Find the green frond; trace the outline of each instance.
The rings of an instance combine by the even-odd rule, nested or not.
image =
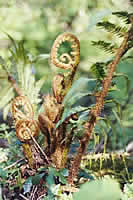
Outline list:
[[[24,69],[21,73],[21,81],[19,82],[19,86],[21,90],[22,90],[24,95],[28,96],[28,97],[30,100],[32,104],[38,104],[40,101],[39,94],[40,90],[44,83],[45,79],[44,77],[38,81],[36,81],[35,77],[35,73],[34,75],[32,68],[33,66],[31,64],[27,64]]]
[[[17,62],[21,61],[19,62],[29,63],[29,59],[27,55],[27,53],[24,47],[24,41],[20,41],[18,42],[13,39],[9,34],[5,33],[7,35],[11,42],[11,48],[10,46],[9,50],[11,54],[12,59],[16,62]]]
[[[131,49],[133,46],[133,40],[130,40],[128,43],[128,49]]]
[[[126,56],[121,59],[123,61],[130,59],[133,59],[133,56]]]
[[[130,14],[126,11],[122,11],[118,12],[114,12],[111,14],[115,15],[120,18],[123,19],[126,24],[129,24],[130,23],[129,18]]]
[[[108,53],[113,53],[111,54],[115,53],[116,49],[117,49],[117,45],[116,44],[112,45],[112,43],[103,41],[101,40],[97,41],[92,41],[92,45],[98,47],[102,49]]]
[[[102,62],[97,62],[93,64],[90,69],[91,71],[97,79],[103,80],[105,76],[105,71],[106,63]]]
[[[4,110],[3,114],[4,112],[4,118],[6,118],[8,113],[10,109],[10,103],[12,99],[13,99],[15,95],[13,91],[13,89],[10,85],[10,87],[8,86],[4,88],[0,95],[0,109],[3,109]]]
[[[40,102],[39,97],[39,92],[44,82],[44,77],[40,82],[40,84],[37,84],[35,78],[33,63],[34,59],[30,53],[25,50],[23,41],[18,41],[20,42],[15,41],[12,37],[8,35],[8,36],[11,41],[13,46],[10,48],[11,56],[10,61],[11,59],[11,69],[12,67],[15,71],[16,83],[17,81],[18,86],[22,91],[23,94],[29,97],[31,103],[36,104],[39,102]]]
[[[103,22],[99,22],[97,25],[97,27],[102,28],[103,30],[103,28],[107,31],[117,35],[120,37],[123,37],[127,31],[127,29],[128,28],[119,26],[107,21]]]
[[[4,107],[3,113],[3,117],[6,121],[6,119],[11,109],[11,102],[10,102]]]
[[[11,101],[14,97],[16,95],[14,90],[12,87],[11,83],[8,82],[8,75],[12,76],[15,80],[18,87],[22,93],[24,95],[28,97],[30,101],[34,106],[34,110],[36,110],[37,106],[40,101],[39,93],[41,88],[45,81],[44,77],[40,80],[36,82],[33,64],[34,60],[34,57],[32,60],[32,55],[31,55],[25,50],[24,46],[23,41],[18,42],[13,39],[9,34],[6,34],[10,40],[12,45],[9,50],[11,54],[8,61],[8,66],[7,64],[1,56],[0,59],[0,64],[2,68],[0,70],[0,75],[1,73],[0,79],[6,79],[7,81],[6,86],[2,91],[0,95],[0,108],[3,109],[4,116],[6,116],[10,108],[10,103]]]

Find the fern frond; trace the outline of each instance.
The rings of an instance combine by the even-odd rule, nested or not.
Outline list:
[[[133,56],[127,56],[125,57],[124,57],[121,59],[122,61],[130,59],[133,59]]]
[[[133,46],[133,40],[130,40],[128,43],[128,49],[131,49]]]
[[[93,74],[94,74],[97,79],[103,80],[105,76],[105,71],[106,63],[102,62],[97,62],[93,64],[90,69]]]
[[[1,109],[7,106],[14,96],[13,88],[10,86],[8,86],[4,88],[0,95],[0,109]]]
[[[106,21],[107,22],[99,22],[97,25],[98,27],[103,29],[103,28],[107,31],[117,35],[120,37],[123,37],[127,31],[127,28],[125,27],[118,26],[110,22]]]
[[[10,49],[9,50],[11,54],[11,55],[15,62],[21,61],[21,62],[23,61],[25,63],[29,63],[29,59],[27,55],[27,53],[24,47],[24,41],[22,41],[16,42],[9,34],[5,33],[8,37],[10,40],[12,45]]]
[[[16,82],[17,87],[20,89],[21,93],[29,98],[31,103],[36,106],[35,107],[35,111],[40,100],[39,93],[41,88],[44,83],[44,77],[39,81],[36,82],[35,75],[33,71],[33,64],[32,55],[31,55],[25,50],[24,45],[22,41],[18,42],[15,41],[10,35],[6,34],[10,40],[12,45],[9,50],[11,54],[10,55],[8,62],[10,69],[8,66],[6,61],[1,57],[0,58],[0,66],[1,64],[2,68],[0,71],[1,74],[0,79],[4,78],[4,75],[6,75],[7,83],[6,82],[7,87],[3,89],[0,95],[0,108],[3,109],[4,115],[6,116],[9,110],[11,101],[14,97],[16,95],[13,87],[11,83],[9,82],[8,81],[8,77],[9,75],[13,77],[13,78]],[[3,70],[5,73],[1,72]]]
[[[33,71],[33,61],[35,62],[30,53],[25,50],[23,41],[16,42],[12,37],[8,35],[9,39],[10,39],[13,46],[10,48],[11,56],[10,61],[11,59],[11,67],[16,69],[15,70],[16,81],[18,85],[18,86],[24,95],[28,96],[31,102],[31,103],[36,104],[39,102],[40,102],[39,96],[39,92],[44,82],[44,77],[40,82],[40,84],[36,85],[35,75]]]
[[[124,20],[125,23],[128,24],[130,23],[129,16],[131,15],[126,11],[122,11],[118,12],[114,12],[111,14],[115,15],[123,20]]]
[[[112,43],[103,41],[101,40],[97,41],[92,41],[92,45],[100,48],[109,53],[113,53],[111,54],[115,53],[115,52],[117,49],[117,45],[116,44],[112,45]]]

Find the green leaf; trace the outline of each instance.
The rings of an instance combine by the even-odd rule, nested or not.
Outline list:
[[[66,176],[68,176],[68,169],[62,169],[58,171],[57,170],[56,176],[58,176],[61,183],[63,184],[67,184]]]
[[[11,103],[7,104],[4,108],[3,113],[3,119],[6,120],[8,114],[11,108]]]
[[[84,112],[85,111],[89,111],[94,105],[95,101],[95,99],[93,104],[91,101],[89,103],[89,98],[91,98],[91,96],[94,98],[93,94],[99,89],[100,89],[100,86],[98,82],[94,79],[81,78],[74,82],[74,83],[69,91],[65,97],[63,103],[65,108],[63,113],[62,116],[61,120],[56,124],[56,129],[69,117],[73,114],[78,113]],[[78,99],[79,101],[82,97],[87,96],[88,94],[88,105],[90,106],[85,107],[80,105],[80,101],[78,104]]]
[[[39,55],[32,60],[32,64],[34,62],[36,62],[47,59],[50,57],[50,54],[41,54]]]
[[[118,78],[116,77],[120,78],[118,77],[123,77],[125,79],[126,83],[126,93],[127,95],[130,87],[131,81],[129,79],[128,75],[127,75],[124,73],[115,73],[115,76],[114,77]]]
[[[8,178],[8,172],[7,171],[2,169],[1,167],[0,169],[0,177],[4,179]]]
[[[99,180],[88,182],[90,183],[86,183],[81,187],[80,191],[74,194],[74,200],[90,199],[91,200],[120,200],[121,198],[121,191],[117,182],[112,179],[108,179],[110,178],[107,179]]]
[[[117,16],[123,19],[125,23],[127,23],[128,25],[129,21],[129,16],[130,16],[127,11],[122,11],[118,12],[112,12],[112,14]]]
[[[129,184],[131,183],[128,183],[124,185],[124,193],[126,193],[128,197],[133,198],[133,183]]]
[[[37,174],[33,176],[32,177],[32,184],[34,185],[38,185],[39,184],[41,179],[44,175],[44,173],[40,173],[42,174]]]
[[[105,68],[107,64],[103,62],[97,62],[93,64],[90,69],[93,74],[94,74],[97,79],[103,80],[105,76]]]
[[[97,27],[102,28],[103,30],[103,28],[107,31],[117,35],[117,36],[122,37],[123,37],[123,35],[127,32],[127,28],[126,27],[122,27],[112,23],[108,21],[105,21],[97,23]]]
[[[82,97],[88,95],[93,95],[99,88],[99,87],[98,83],[96,79],[81,78],[79,79],[73,83],[72,87],[69,91],[65,97],[63,102],[64,106],[69,105],[67,104],[71,104],[71,105],[75,103],[75,101],[76,101]]]
[[[56,175],[56,169],[51,167],[49,167],[49,174],[46,179],[47,183],[50,185],[54,184],[55,182],[54,176]]]
[[[2,57],[1,55],[0,58],[0,65],[5,65],[6,63],[6,62]]]
[[[80,171],[79,169],[78,177],[81,178],[82,178],[82,177],[90,180],[94,180],[94,177],[86,172],[85,170],[81,169]]]
[[[48,196],[43,198],[45,199],[43,200],[55,200],[55,196],[54,195],[51,191],[52,190],[48,189]]]
[[[79,113],[87,110],[90,110],[90,107],[87,107],[77,106],[73,108],[66,108],[63,113],[61,120],[60,119],[56,125],[56,129],[69,117],[73,114]]]
[[[100,41],[92,41],[92,45],[100,48],[108,53],[113,53],[111,54],[115,53],[116,49],[118,49],[117,45],[115,44],[110,43],[112,42],[106,42],[102,40],[98,40]]]
[[[12,43],[15,49],[16,54],[17,52],[17,45],[15,41],[12,37],[12,36],[5,32],[4,32],[8,37]]]
[[[4,88],[4,89],[0,95],[0,108],[2,108],[8,104],[14,96],[13,88],[9,87],[11,88],[8,87]]]

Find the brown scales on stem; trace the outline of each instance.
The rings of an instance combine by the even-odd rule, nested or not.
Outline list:
[[[132,26],[131,28],[125,36],[123,41],[120,47],[117,52],[115,57],[113,61],[108,67],[108,71],[107,75],[103,81],[102,88],[102,90],[98,98],[97,99],[95,109],[94,107],[91,111],[91,119],[85,125],[85,132],[83,137],[80,142],[80,146],[72,164],[72,166],[69,172],[68,181],[69,184],[73,184],[74,179],[76,176],[78,172],[78,168],[79,169],[82,157],[84,154],[87,148],[91,134],[100,114],[102,109],[104,105],[104,99],[106,96],[108,92],[108,90],[111,84],[113,75],[119,62],[121,58],[124,54],[124,52],[128,45],[128,41],[129,41],[133,32],[131,33]]]
[[[56,130],[56,125],[59,120],[61,119],[64,108],[63,103],[62,103],[65,96],[70,88],[71,88],[74,77],[80,58],[80,45],[79,41],[76,36],[70,33],[64,33],[60,35],[59,35],[55,41],[51,50],[51,55],[50,57],[51,63],[55,65],[56,67],[69,70],[70,71],[64,74],[57,74],[54,78],[52,84],[52,95],[48,95],[45,97],[44,106],[44,112],[40,114],[39,114],[38,118],[40,125],[41,130],[44,135],[45,135],[46,141],[46,149],[47,153],[55,165],[57,169],[64,168],[67,160],[67,157],[72,139],[73,132],[73,128],[69,133],[66,133],[66,128],[69,122],[66,122],[62,123]],[[71,46],[71,50],[68,54],[67,52],[62,53],[59,57],[59,49],[64,42],[69,42]],[[69,137],[68,139],[68,135],[70,135]]]
[[[65,121],[55,130],[57,122],[61,119],[64,107],[62,102],[69,89],[71,88],[73,80],[80,58],[80,44],[78,39],[73,34],[69,33],[64,33],[59,36],[55,41],[51,50],[51,61],[57,67],[70,70],[69,72],[64,74],[58,74],[54,77],[52,85],[52,95],[47,95],[45,99],[44,106],[44,112],[38,115],[39,126],[46,139],[46,145],[47,155],[51,158],[52,162],[56,165],[57,169],[65,167],[67,157],[69,148],[72,141],[73,133],[73,129],[68,133],[66,133],[66,128],[70,120]],[[84,137],[80,141],[80,146],[71,167],[69,171],[68,183],[72,185],[75,177],[76,177],[78,170],[80,166],[81,160],[87,148],[91,134],[100,114],[102,109],[104,106],[104,99],[107,94],[112,81],[113,73],[115,72],[117,64],[118,64],[122,56],[127,52],[130,47],[128,42],[132,37],[133,28],[131,28],[125,36],[120,48],[119,48],[113,61],[108,67],[108,71],[107,75],[103,81],[102,90],[96,98],[96,106],[91,111],[90,118],[89,122],[86,122],[85,127]],[[71,52],[67,53],[63,53],[59,58],[58,51],[63,42],[67,42],[71,43]],[[19,96],[23,96],[16,83],[14,79],[9,75],[8,78],[14,88]],[[22,113],[18,112],[18,117],[20,113],[22,117]]]

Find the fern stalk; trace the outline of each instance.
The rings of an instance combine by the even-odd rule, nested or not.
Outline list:
[[[93,129],[95,126],[102,109],[104,106],[104,98],[105,98],[107,94],[112,81],[112,78],[115,71],[118,63],[119,63],[121,58],[124,54],[123,53],[127,47],[129,39],[130,40],[131,40],[133,33],[132,28],[133,30],[133,25],[132,25],[130,30],[126,33],[123,41],[115,56],[113,61],[108,66],[108,72],[106,76],[103,81],[102,88],[102,90],[97,98],[95,108],[92,108],[91,113],[91,117],[89,121],[90,122],[86,122],[85,127],[85,131],[83,137],[80,142],[80,146],[75,157],[69,172],[68,181],[69,184],[73,184],[74,178],[77,176],[78,170],[79,169],[82,157],[84,154],[87,148]]]

